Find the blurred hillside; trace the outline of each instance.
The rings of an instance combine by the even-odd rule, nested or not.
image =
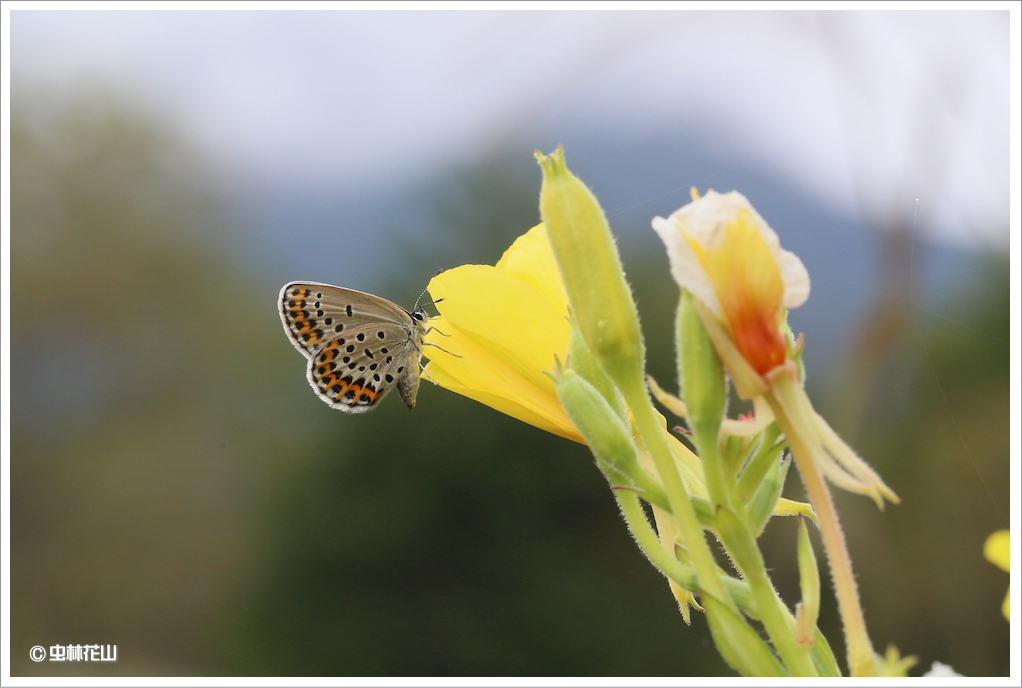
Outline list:
[[[366,289],[409,306],[436,270],[470,262],[493,264],[514,238],[536,223],[539,179],[530,151],[551,141],[512,145],[469,167],[356,204],[222,190],[208,161],[172,128],[111,95],[64,100],[25,90],[12,99],[11,308],[12,674],[45,675],[62,667],[28,661],[28,647],[73,642],[119,644],[117,664],[69,666],[74,671],[134,675],[727,675],[699,615],[686,628],[662,579],[638,553],[585,449],[426,384],[413,413],[391,399],[367,417],[344,416],[323,405],[306,386],[302,360],[284,337],[272,302],[283,280],[312,279]],[[998,612],[1008,577],[981,558],[985,535],[1008,524],[1008,264],[1003,256],[969,255],[916,242],[911,256],[916,288],[894,335],[871,338],[871,314],[895,295],[879,277],[884,235],[851,225],[746,163],[736,168],[684,140],[613,142],[565,139],[572,167],[600,196],[617,231],[650,342],[650,373],[671,381],[671,318],[677,294],[648,222],[686,202],[688,185],[742,190],[810,269],[815,294],[791,321],[807,334],[811,392],[845,425],[839,428],[904,500],[881,514],[862,498],[838,495],[874,640],[922,657],[921,671],[938,659],[969,676],[1008,674],[1008,626]],[[784,599],[796,600],[795,522],[775,520],[763,535]],[[844,394],[864,339],[876,342],[861,402]],[[835,609],[830,599],[825,630],[841,657]],[[632,193],[620,191],[659,177],[671,181]],[[800,497],[793,475],[787,496]]]
[[[102,93],[67,102],[24,91],[15,97],[12,118],[11,358],[12,610],[12,672],[109,671],[129,675],[206,673],[217,663],[209,632],[225,599],[254,564],[260,533],[256,519],[289,454],[300,456],[313,440],[283,425],[281,407],[297,397],[286,384],[288,355],[278,347],[253,275],[229,259],[223,240],[232,213],[208,182],[202,158],[160,121],[146,121],[124,103]],[[28,663],[26,646],[74,642],[119,644],[117,664],[84,667]]]

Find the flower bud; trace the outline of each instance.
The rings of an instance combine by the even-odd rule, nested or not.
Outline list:
[[[688,415],[688,423],[695,436],[696,443],[701,448],[709,443],[717,443],[719,430],[727,408],[727,387],[723,367],[695,306],[695,299],[688,290],[682,289],[677,315],[676,340],[679,374],[682,394]]]
[[[664,509],[670,508],[661,486],[638,465],[636,447],[629,430],[601,393],[590,383],[572,369],[558,371],[555,377],[558,395],[562,405],[590,448],[600,469],[614,486],[635,487],[644,499]]]
[[[590,351],[628,400],[637,390],[645,395],[643,379],[644,349],[637,312],[607,220],[595,196],[566,166],[562,148],[548,156],[536,153],[544,175],[539,202],[541,213],[569,300],[573,315]]]
[[[744,620],[720,601],[709,595],[703,595],[702,603],[706,611],[708,623],[715,642],[721,654],[731,667],[746,676],[784,676],[786,672],[764,641],[760,637]]]
[[[693,192],[693,202],[676,211],[667,219],[656,217],[652,225],[667,246],[673,276],[680,286],[690,291],[698,302],[709,334],[742,395],[747,398],[758,395],[757,388],[762,386],[761,377],[786,361],[787,345],[781,329],[786,309],[796,307],[805,301],[809,292],[809,276],[797,256],[781,248],[777,236],[743,196],[736,192],[721,194],[710,191],[701,199]]]
[[[775,513],[791,462],[789,458],[780,460],[776,468],[768,473],[759,485],[749,502],[747,510],[749,525],[754,537],[759,537],[771,515]]]
[[[627,414],[619,391],[594,358],[576,324],[572,323],[569,340],[568,361],[571,368],[600,392],[621,419],[627,423]]]

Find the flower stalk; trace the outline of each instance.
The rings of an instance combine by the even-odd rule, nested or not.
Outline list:
[[[816,675],[810,658],[795,641],[786,622],[782,603],[769,580],[761,553],[749,528],[748,519],[739,517],[735,498],[736,476],[722,462],[720,429],[727,405],[726,382],[723,366],[703,325],[690,292],[683,289],[679,303],[676,333],[680,379],[688,413],[689,424],[704,467],[707,487],[713,504],[718,536],[744,579],[748,582],[758,611],[770,638],[788,669],[795,675]]]
[[[778,368],[771,376],[775,393],[766,395],[779,425],[787,438],[811,502],[818,516],[820,530],[828,560],[846,640],[849,668],[851,676],[876,676],[878,672],[876,655],[869,637],[846,542],[831,495],[816,464],[811,459],[812,454],[804,438],[813,436],[808,425],[813,421],[798,413],[802,406],[793,403],[791,397],[797,396],[796,387],[802,391],[793,366]]]

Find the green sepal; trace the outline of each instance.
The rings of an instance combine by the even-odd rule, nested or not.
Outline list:
[[[800,578],[801,601],[796,610],[796,639],[799,643],[806,644],[814,642],[814,633],[818,618],[820,606],[820,581],[817,562],[806,524],[805,520],[799,515],[799,529],[797,555]]]
[[[758,538],[765,527],[780,497],[791,461],[790,457],[785,457],[772,473],[768,473],[767,477],[762,481],[749,503],[746,511],[749,526],[754,537]]]
[[[785,445],[781,437],[780,427],[775,423],[771,423],[760,434],[759,444],[755,452],[746,464],[739,477],[736,494],[740,502],[747,503],[755,493],[765,476],[769,473],[771,468],[777,467],[779,457]]]
[[[787,672],[760,636],[750,627],[746,621],[729,609],[727,605],[710,595],[703,594],[700,601],[706,611],[707,620],[719,652],[732,668],[745,676],[788,676]]]

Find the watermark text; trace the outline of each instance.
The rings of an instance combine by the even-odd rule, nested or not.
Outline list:
[[[45,647],[37,645],[31,648],[29,655],[33,662],[41,662],[45,660],[56,662],[112,662],[117,660],[117,645],[100,645],[96,644],[86,645],[78,644],[70,645],[53,645],[49,647],[49,652]]]

